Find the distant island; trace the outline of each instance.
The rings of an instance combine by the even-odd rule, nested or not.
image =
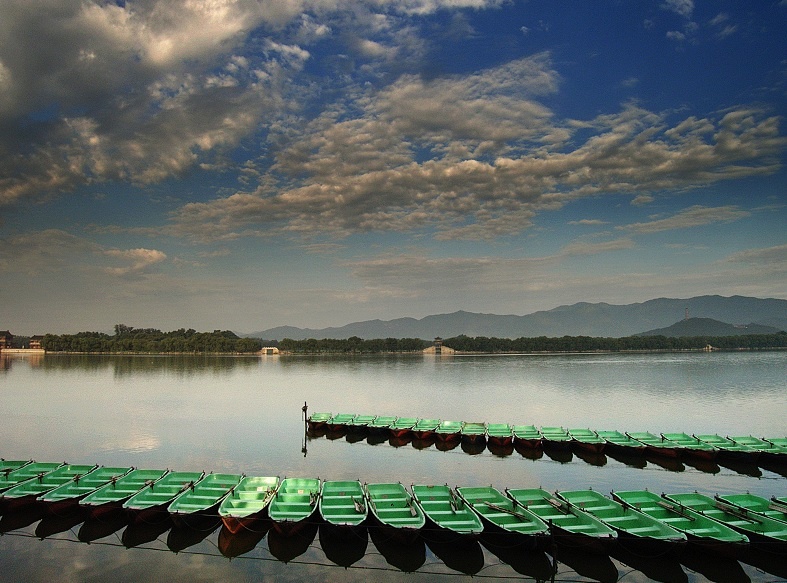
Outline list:
[[[50,352],[89,353],[233,354],[258,354],[266,346],[286,354],[353,354],[424,353],[436,341],[414,338],[363,339],[357,336],[346,339],[313,339],[299,340],[289,339],[264,341],[259,339],[241,338],[229,331],[215,331],[211,333],[199,333],[192,329],[164,332],[154,329],[137,329],[124,325],[116,325],[114,335],[96,332],[83,332],[72,335],[44,335],[42,347]],[[684,336],[644,335],[619,338],[578,336],[520,338],[514,339],[480,336],[472,337],[463,335],[439,340],[443,346],[459,353],[567,353],[600,352],[732,350],[758,350],[787,348],[787,331],[767,334],[744,334],[724,336]]]

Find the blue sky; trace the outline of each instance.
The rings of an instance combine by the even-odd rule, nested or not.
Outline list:
[[[622,303],[710,294],[787,298],[787,132],[787,0],[752,2],[677,0],[599,3],[485,0],[143,0],[113,3],[82,0],[6,0],[0,9],[0,328],[19,334],[110,331],[117,322],[137,327],[258,330],[280,325],[323,327],[376,318],[417,317],[460,310],[522,315],[580,301]]]

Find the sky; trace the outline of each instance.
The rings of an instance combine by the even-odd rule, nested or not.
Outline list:
[[[18,335],[110,331],[119,323],[139,328],[256,331],[282,325],[317,328],[373,319],[416,318],[459,310],[520,315],[583,301],[627,304],[661,297],[684,298],[708,294],[787,298],[787,34],[787,0],[660,0],[589,2],[542,0],[4,0],[0,5],[0,327]]]

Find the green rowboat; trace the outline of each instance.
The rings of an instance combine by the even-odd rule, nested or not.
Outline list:
[[[416,439],[426,439],[432,436],[440,425],[441,421],[440,419],[419,419],[413,427],[411,431]]]
[[[217,509],[230,490],[238,485],[243,476],[239,474],[223,473],[211,473],[195,484],[190,485],[174,498],[167,508],[176,526],[182,527],[199,528],[205,524],[212,523],[214,518],[217,518]]]
[[[531,448],[538,448],[542,447],[542,435],[534,425],[514,425],[512,429],[514,444],[522,447]]]
[[[224,525],[233,535],[244,529],[254,531],[259,529],[254,525],[266,517],[268,506],[276,492],[279,485],[279,477],[267,477],[245,476],[235,487],[231,488],[229,493],[222,501],[218,509],[218,513]]]
[[[389,431],[391,436],[399,438],[402,437],[406,437],[410,435],[413,427],[415,426],[418,420],[413,417],[400,417],[389,425]]]
[[[715,499],[722,503],[731,505],[736,507],[739,511],[756,513],[767,517],[787,523],[787,503],[780,503],[774,499],[771,500],[747,493],[745,494],[715,495]]]
[[[740,510],[733,506],[698,493],[697,492],[663,495],[669,500],[682,505],[722,523],[747,536],[752,544],[763,550],[787,556],[787,525],[783,522],[764,516]]]
[[[348,425],[352,423],[357,414],[351,413],[339,413],[332,416],[326,423],[327,427],[329,431],[335,431],[343,429],[346,429]]]
[[[696,437],[682,432],[674,432],[672,433],[661,433],[662,437],[670,441],[680,444],[683,448],[681,451],[684,456],[699,459],[708,460],[712,460],[716,458],[719,451],[716,447],[702,441]]]
[[[81,499],[108,483],[117,480],[131,471],[131,467],[113,467],[101,466],[92,471],[81,476],[76,476],[71,480],[39,496],[38,500],[47,503],[51,511],[56,513],[60,510],[73,505],[77,505]]]
[[[284,478],[269,505],[268,512],[269,516],[274,522],[274,529],[279,533],[285,536],[290,536],[298,532],[310,521],[317,509],[321,484],[320,480],[316,478]]]
[[[685,534],[689,542],[706,550],[734,558],[738,558],[748,545],[748,538],[721,523],[707,517],[679,504],[669,501],[654,493],[647,491],[620,491],[612,493],[614,499],[623,504],[628,505],[668,525]]]
[[[477,444],[484,443],[486,439],[486,430],[487,426],[486,423],[478,422],[465,422],[461,431],[461,437],[464,442],[470,444]]]
[[[167,473],[167,470],[141,469],[134,469],[116,480],[112,480],[80,500],[79,505],[90,511],[93,516],[99,516],[122,508],[122,504],[145,487],[154,483]]]
[[[355,416],[352,420],[347,423],[348,429],[357,431],[361,431],[366,430],[369,424],[374,421],[375,417],[374,415],[362,415],[360,414]]]
[[[406,489],[401,483],[374,483],[372,484],[364,484],[364,490],[372,515],[381,526],[387,530],[391,537],[404,545],[413,542],[425,524],[425,517],[423,512]]]
[[[717,434],[703,434],[693,436],[705,443],[716,447],[719,451],[719,457],[724,457],[729,459],[746,460],[753,461],[759,456],[759,451],[753,448],[744,445],[738,444],[729,438],[723,437]]]
[[[310,429],[319,429],[325,426],[328,420],[329,420],[333,417],[332,413],[321,412],[317,412],[310,415],[307,422]]]
[[[359,481],[325,481],[322,486],[319,503],[319,511],[322,518],[329,524],[344,529],[351,529],[360,526],[368,516],[368,510],[362,486]]]
[[[754,437],[750,435],[748,436],[737,436],[727,437],[737,444],[749,447],[758,451],[761,458],[765,460],[769,460],[782,463],[787,462],[787,446],[781,446],[764,439]]]
[[[679,444],[667,439],[662,436],[657,436],[649,432],[626,432],[626,435],[646,446],[646,452],[659,456],[673,458],[679,458],[683,447]]]
[[[547,447],[555,449],[570,449],[571,438],[566,429],[562,427],[547,426],[540,428],[544,447]]]
[[[594,431],[590,429],[580,428],[570,428],[568,432],[573,444],[577,449],[597,454],[603,453],[607,442]]]
[[[97,465],[68,465],[61,465],[52,471],[20,483],[8,489],[2,493],[2,499],[7,508],[16,508],[27,505],[33,502],[40,496],[72,480],[78,476],[84,476],[98,467]]]
[[[432,535],[443,538],[464,539],[477,537],[484,530],[479,516],[447,486],[435,485],[412,485],[413,497],[423,512],[433,530]]]
[[[460,498],[467,504],[480,516],[486,530],[497,539],[497,544],[523,544],[531,550],[545,549],[549,534],[549,526],[536,515],[513,501],[494,488],[490,487],[458,487],[456,491]]]
[[[0,476],[5,476],[11,472],[31,463],[32,463],[32,460],[10,460],[0,459]]]
[[[463,422],[459,421],[443,420],[439,425],[435,431],[435,434],[438,440],[445,441],[455,440],[460,438]]]
[[[5,491],[18,484],[34,478],[39,478],[65,464],[61,462],[32,462],[15,469],[8,467],[0,475],[0,493]]]
[[[580,510],[589,513],[617,532],[619,542],[633,552],[644,555],[659,556],[666,554],[676,554],[682,551],[687,541],[686,535],[646,514],[640,512],[628,505],[623,505],[591,490],[577,490],[575,491],[563,491],[556,493],[559,497]]]
[[[605,440],[606,443],[605,450],[631,454],[644,454],[646,448],[644,444],[629,436],[616,430],[601,430],[596,432],[598,436]]]
[[[389,426],[397,420],[397,417],[393,416],[376,416],[373,421],[368,424],[367,427],[370,433],[379,434],[388,434],[389,430]]]
[[[178,495],[186,489],[194,487],[204,476],[204,472],[195,472],[176,471],[168,473],[157,481],[146,484],[144,488],[123,503],[122,507],[131,518],[133,523],[157,523],[169,518],[166,508],[174,499]]]
[[[506,495],[513,500],[515,504],[528,510],[537,516],[550,527],[550,531],[557,542],[569,547],[573,547],[599,554],[606,554],[617,539],[617,533],[590,514],[580,511],[566,502],[558,499],[543,489],[506,489]]]
[[[505,446],[513,443],[513,430],[511,425],[502,423],[491,423],[487,425],[487,438],[492,445]]]

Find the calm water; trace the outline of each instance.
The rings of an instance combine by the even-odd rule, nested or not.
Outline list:
[[[306,401],[310,411],[348,412],[635,431],[771,435],[787,435],[787,352],[691,354],[431,357],[224,357],[82,356],[6,357],[0,361],[0,457],[60,461],[287,476],[317,476],[321,478],[508,487],[543,487],[547,490],[589,488],[600,490],[647,488],[656,491],[698,490],[710,494],[748,491],[766,496],[787,496],[787,472],[753,466],[676,466],[651,460],[637,467],[609,457],[594,460],[544,456],[533,461],[516,453],[499,457],[488,451],[472,456],[457,448],[449,452],[345,439],[306,438],[300,411]],[[2,580],[34,581],[69,580],[346,580],[466,578],[428,548],[424,565],[408,575],[391,566],[370,541],[363,557],[346,570],[329,560],[316,538],[307,551],[285,564],[272,556],[265,538],[232,562],[219,552],[217,531],[176,554],[168,549],[166,532],[148,544],[128,549],[121,544],[121,530],[88,545],[78,541],[79,524],[38,541],[35,523],[0,536]],[[616,557],[594,565],[558,563],[557,580],[782,580],[787,570],[770,573],[742,563],[721,567],[700,557],[663,572]],[[539,565],[515,570],[484,549],[482,569],[472,568],[476,578],[540,577]]]

